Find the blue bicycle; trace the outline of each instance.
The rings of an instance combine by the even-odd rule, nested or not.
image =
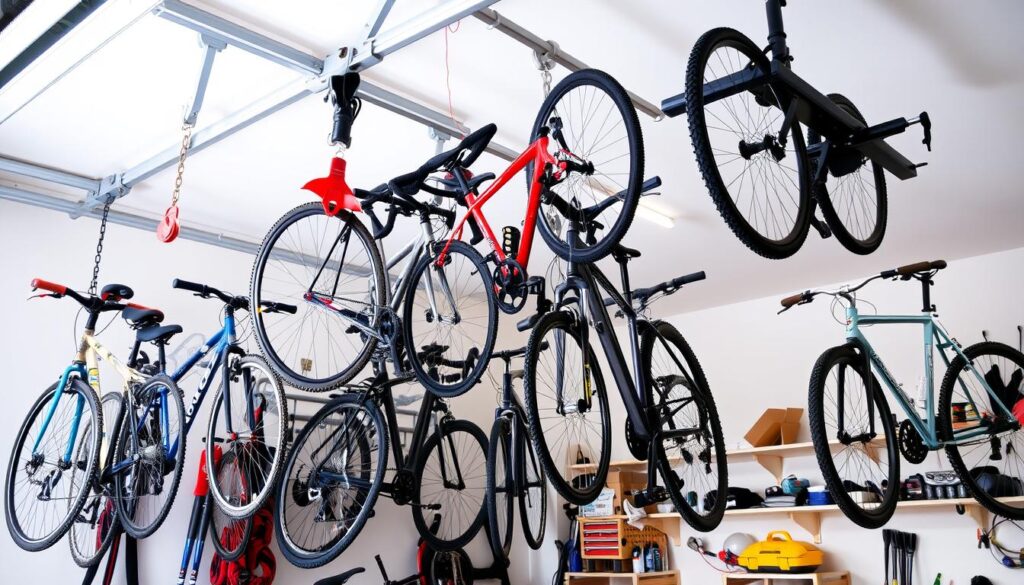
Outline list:
[[[900,492],[899,454],[913,464],[922,463],[930,452],[944,447],[949,461],[972,497],[993,513],[1016,520],[1024,519],[1024,396],[1021,392],[1024,375],[1024,354],[1004,344],[988,341],[963,348],[940,323],[930,297],[934,276],[947,265],[942,260],[911,264],[883,272],[857,285],[831,290],[807,291],[782,299],[783,311],[826,294],[845,307],[847,343],[824,351],[814,366],[809,387],[809,418],[816,456],[829,491],[839,508],[858,525],[875,529],[885,524],[894,513]],[[924,377],[920,396],[915,401],[895,378],[862,332],[862,326],[897,324],[921,325],[923,329]],[[876,279],[917,280],[922,288],[923,307],[919,315],[861,315],[857,306],[857,291]],[[947,368],[935,402],[933,379],[933,349],[937,348]],[[897,425],[875,375],[879,377],[907,418]]]

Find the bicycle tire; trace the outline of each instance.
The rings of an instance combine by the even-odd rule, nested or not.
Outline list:
[[[703,93],[704,74],[709,60],[718,48],[733,49],[762,71],[770,72],[770,64],[760,49],[745,35],[731,28],[715,28],[703,34],[692,49],[687,66],[685,84],[686,109],[690,136],[699,169],[709,193],[723,219],[738,239],[754,252],[769,259],[782,259],[793,255],[802,245],[806,238],[810,224],[812,207],[806,148],[799,125],[794,122],[790,135],[792,150],[797,162],[797,168],[792,170],[798,175],[796,210],[788,215],[792,218],[792,228],[777,224],[779,236],[767,235],[750,223],[729,191],[729,186],[722,176],[720,166],[715,157],[715,152],[742,155],[713,146],[708,131],[709,125],[705,115],[705,105]],[[752,214],[768,207],[751,205]],[[769,226],[765,211],[765,232]],[[739,159],[732,158],[721,166]],[[785,202],[779,196],[779,206]],[[752,204],[757,191],[751,195]],[[737,190],[742,190],[743,180]],[[723,128],[728,132],[735,132],[731,129]]]
[[[234,561],[241,557],[247,547],[251,534],[253,521],[251,516],[239,519],[229,516],[214,503],[212,496],[207,504],[213,508],[210,512],[209,537],[218,556],[225,561]],[[222,454],[221,465],[227,465],[224,460],[238,456],[232,451]],[[220,467],[211,468],[207,461],[208,469],[214,469],[216,474]]]
[[[813,194],[832,233],[847,250],[860,255],[870,254],[878,249],[884,237],[887,224],[887,194],[884,168],[876,162],[865,159],[862,163],[861,169],[870,163],[874,182],[876,218],[874,228],[867,236],[858,236],[853,234],[847,224],[839,215],[834,199],[835,194],[830,194],[826,183],[813,187]],[[865,118],[852,102],[840,93],[827,94],[829,99],[846,112],[866,125]],[[821,140],[820,134],[812,128],[808,126],[807,145],[817,145]],[[849,178],[855,175],[851,173],[838,179],[840,183],[839,191],[843,192]],[[853,203],[846,205],[847,211],[858,206]],[[862,205],[866,213],[870,209]],[[860,169],[856,171],[859,175]]]
[[[258,250],[251,275],[250,297],[253,308],[253,321],[260,350],[276,373],[291,386],[313,392],[324,392],[338,387],[352,380],[363,368],[370,359],[377,344],[377,338],[359,334],[362,346],[346,367],[340,371],[333,371],[328,375],[312,377],[303,373],[304,364],[309,363],[311,368],[321,360],[295,355],[297,363],[293,364],[280,355],[285,349],[275,347],[269,338],[268,329],[268,314],[255,309],[264,300],[263,281],[275,246],[287,229],[301,220],[317,216],[326,216],[321,202],[310,202],[296,207],[288,212],[275,223],[265,237]],[[356,216],[347,210],[341,210],[335,217],[346,225],[360,242],[369,262],[369,274],[374,280],[370,287],[368,304],[375,303],[374,307],[368,308],[376,315],[387,303],[387,284],[380,252],[368,230]],[[293,298],[269,298],[265,300],[297,304],[300,312],[294,315],[277,314],[272,318],[285,320],[290,328],[297,317],[305,320],[297,326],[301,328],[312,313],[321,310],[306,301],[297,290],[284,296]],[[345,329],[342,338],[352,337]],[[310,348],[318,344],[310,342]],[[336,346],[332,355],[338,353]],[[326,359],[329,367],[331,357]]]
[[[35,439],[29,437],[34,420],[47,410],[57,390],[56,382],[41,394],[30,410],[19,431],[14,443],[6,475],[5,502],[5,515],[7,526],[12,538],[18,546],[27,551],[35,552],[47,549],[67,533],[91,491],[84,486],[91,486],[95,480],[98,469],[101,441],[101,433],[93,433],[91,440],[92,455],[83,474],[83,489],[72,497],[67,498],[71,504],[64,519],[44,534],[26,534],[22,524],[22,519],[18,518],[15,488],[20,479],[17,477],[24,468],[20,463],[19,453]],[[102,428],[102,413],[97,396],[93,388],[78,378],[71,378],[66,389],[59,392],[71,392],[79,395],[85,402],[90,414],[89,420],[96,421],[95,428]]]
[[[133,463],[120,472],[114,475],[114,494],[120,520],[125,533],[138,540],[148,537],[157,531],[163,523],[173,505],[180,483],[186,454],[185,415],[181,392],[171,378],[165,374],[158,374],[147,379],[136,389],[130,389],[137,394],[137,400],[147,398],[150,392],[158,387],[164,387],[168,406],[175,414],[179,422],[169,441],[172,445],[176,442],[178,446],[171,469],[167,470],[168,461],[164,460],[159,479],[150,472],[149,480],[159,482],[158,489],[168,495],[150,521],[138,522],[135,517],[138,512],[136,499],[130,495],[124,481],[130,469],[137,469],[146,456],[140,454],[141,449],[133,440],[126,421],[131,421],[128,408],[122,408],[122,421],[114,458],[117,462],[135,459]],[[146,409],[146,413],[154,413],[154,409]],[[138,490],[133,488],[130,494],[137,494]],[[158,419],[155,424],[163,429]]]
[[[80,523],[81,515],[93,505],[87,501],[70,527],[68,534],[69,547],[73,560],[79,567],[86,568],[94,566],[102,559],[114,540],[121,530],[115,502],[109,493],[105,493],[97,478],[93,485],[93,496],[99,517],[94,521],[86,520],[91,529],[80,536],[76,529]],[[111,411],[104,413],[104,421],[113,425],[109,432],[104,431],[104,437],[118,437],[120,432],[122,396],[118,393],[111,392],[104,395],[100,400],[101,408],[113,407]],[[95,533],[96,529],[100,531],[99,538]],[[108,449],[108,453],[112,453],[113,449]],[[79,449],[84,444],[80,442]]]
[[[576,317],[568,311],[558,311],[545,314],[538,322],[530,335],[524,360],[524,382],[525,408],[532,440],[549,482],[561,496],[571,503],[578,505],[584,505],[596,499],[605,483],[610,463],[610,416],[608,410],[608,397],[601,370],[592,346],[588,346],[590,373],[593,387],[591,391],[592,397],[596,398],[600,409],[601,440],[599,461],[594,466],[593,477],[573,485],[573,481],[565,478],[570,468],[562,469],[562,465],[567,464],[567,457],[558,462],[552,454],[545,435],[537,399],[538,389],[538,365],[546,333],[559,328],[579,345],[579,333],[576,326]]]
[[[542,238],[552,251],[563,259],[587,263],[596,261],[607,256],[626,234],[634,218],[642,193],[642,184],[644,180],[644,146],[639,119],[628,93],[617,80],[603,71],[592,69],[583,69],[570,74],[554,87],[544,101],[535,120],[531,133],[531,143],[539,137],[542,128],[548,125],[550,115],[560,100],[576,89],[590,87],[610,98],[622,121],[629,150],[629,165],[628,176],[621,183],[611,179],[603,172],[609,184],[613,184],[625,191],[621,212],[607,229],[607,233],[594,243],[579,247],[574,246],[570,255],[570,247],[548,222],[543,203],[538,216],[538,224]],[[603,123],[598,128],[599,135],[594,142],[588,142],[589,148],[596,148],[611,132]],[[526,166],[527,188],[529,192],[533,179],[533,162]],[[609,147],[603,146],[580,156],[599,151]],[[570,143],[570,149],[578,148],[576,144]],[[590,97],[591,108],[596,98]],[[573,141],[572,135],[566,137],[567,141]],[[606,117],[613,115],[610,108]],[[578,147],[584,147],[581,138]]]
[[[223,438],[222,446],[225,458],[230,451],[241,464],[244,471],[249,477],[249,485],[260,484],[244,505],[235,505],[232,498],[225,494],[217,475],[209,475],[210,495],[216,506],[228,516],[234,518],[249,518],[264,505],[274,490],[282,469],[283,460],[287,451],[287,427],[288,413],[284,390],[278,378],[264,359],[254,355],[245,355],[231,366],[240,372],[232,372],[232,376],[240,375],[241,370],[250,368],[266,373],[262,380],[272,387],[263,390],[264,398],[273,397],[275,404],[263,406],[264,414],[259,424],[263,429],[249,429],[250,435],[240,447],[241,451],[236,450],[239,441],[230,438],[218,437],[215,427],[218,419],[222,415],[223,385],[219,386],[211,408],[207,431],[207,445],[217,444]],[[262,422],[266,420],[268,412],[276,417],[275,429],[278,442],[270,455],[271,447],[265,443],[266,427]],[[212,449],[206,449],[207,469],[216,469]],[[265,451],[270,457],[263,456],[264,460],[269,459],[270,469],[265,471],[266,461],[261,462],[250,454],[254,452],[261,457]],[[254,460],[255,464],[245,462],[245,457]],[[233,401],[240,397],[234,396]]]
[[[507,559],[511,549],[512,534],[514,526],[513,502],[514,494],[509,484],[516,483],[510,466],[509,447],[511,435],[508,429],[510,422],[506,417],[499,417],[493,421],[488,444],[487,469],[487,482],[485,503],[487,512],[488,538],[491,550],[495,559]],[[499,480],[499,463],[502,476]]]
[[[525,425],[520,418],[520,438],[517,442],[521,453],[519,460],[523,463],[522,475],[524,480],[517,495],[519,499],[520,522],[523,534],[528,546],[533,550],[539,550],[543,543],[546,529],[547,509],[547,482],[543,467],[535,450]],[[530,519],[529,508],[537,506],[540,510],[537,516],[538,525],[534,526]],[[531,469],[535,471],[537,476],[534,480],[528,477]],[[531,483],[536,485],[531,488]],[[530,504],[536,499],[536,503]]]
[[[493,284],[486,262],[479,252],[467,243],[459,241],[434,242],[432,253],[423,255],[412,270],[403,300],[402,329],[409,366],[419,382],[435,395],[444,398],[460,396],[477,384],[485,371],[495,344],[498,316]],[[437,342],[451,343],[450,333],[453,327],[438,322],[429,343],[444,348],[444,356],[432,355],[429,359],[435,362],[430,363],[417,351],[420,345],[415,339],[414,327],[419,330],[421,321],[414,312],[417,307],[416,297],[418,292],[431,285],[425,282],[421,285],[421,279],[431,274],[428,270],[435,262],[436,255],[443,250],[447,246],[448,267],[455,257],[464,257],[476,274],[465,277],[479,282],[477,286],[469,285],[479,292],[475,296],[482,296],[485,300],[486,323],[482,332],[482,343],[467,350],[461,341],[458,348]],[[474,349],[477,350],[474,364],[467,370],[464,365],[456,374],[447,374],[442,371],[431,372],[444,367],[443,361],[466,361],[470,359]],[[430,326],[436,318],[428,304],[424,310],[422,322]],[[476,335],[466,336],[470,343],[476,342]],[[445,378],[450,375],[454,377],[453,383],[446,383]],[[459,353],[454,355],[448,354],[449,347]],[[466,322],[461,320],[454,325]]]
[[[994,467],[997,472],[1020,479],[1019,461],[1024,448],[1024,428],[999,437],[1000,459],[991,459],[994,435],[988,434],[984,440],[969,445],[976,447],[980,444],[987,444],[989,456],[970,465],[966,464],[960,448],[963,444],[947,443],[945,450],[951,465],[967,488],[969,494],[993,514],[1016,521],[1024,520],[1024,504],[1018,503],[1018,508],[999,500],[980,485],[972,470],[978,467]],[[950,363],[940,388],[938,421],[940,437],[951,441],[954,432],[952,419],[954,387],[965,388],[966,384],[960,381],[960,372],[966,368],[968,363],[958,354]],[[1015,372],[1024,371],[1024,355],[1011,347],[997,342],[982,342],[970,346],[962,351],[975,366],[985,355],[1003,358],[1002,366],[1016,366]],[[1016,452],[1017,465],[1010,469],[1000,469],[995,463],[1006,459]],[[990,371],[983,373],[987,381],[994,374],[989,363]],[[1000,374],[1001,382],[1012,381],[1012,373],[1010,378]],[[1009,410],[1015,408],[1013,404],[1007,405],[1001,402]],[[975,412],[982,413],[975,400]],[[997,406],[989,402],[994,411]]]
[[[680,481],[664,442],[658,445],[658,467],[666,488],[676,509],[690,526],[701,532],[709,532],[720,524],[726,508],[726,498],[714,498],[714,507],[709,510],[702,509],[705,496],[713,489],[718,494],[724,494],[728,487],[728,471],[725,445],[719,417],[713,396],[702,368],[695,354],[681,333],[668,322],[659,321],[646,328],[641,340],[641,362],[650,390],[652,411],[650,417],[658,417],[658,431],[675,430],[677,426],[678,415],[683,414],[683,406],[664,417],[674,406],[672,398],[675,385],[665,393],[656,382],[663,377],[655,376],[655,369],[678,368],[677,360],[686,367],[688,376],[693,382],[689,392],[696,406],[697,424],[701,428],[702,442],[689,447],[689,441],[679,446],[681,451],[692,455],[697,451],[696,460],[704,464],[704,475],[710,474],[711,465],[716,468],[713,483],[699,481],[701,474],[699,468],[692,481]],[[673,354],[664,361],[654,357],[656,345],[662,340],[674,346]],[[703,493],[691,490],[696,496],[698,511],[683,495],[682,490],[688,487],[698,487],[693,484],[701,484],[709,489]],[[687,463],[686,467],[696,469],[699,465]],[[691,383],[687,380],[679,386]],[[707,445],[708,439],[713,445]]]
[[[428,571],[425,577],[429,585],[474,585],[474,567],[466,552],[460,549],[455,551],[443,551],[429,550],[427,559]],[[453,566],[456,561],[458,565],[458,575],[454,574]],[[451,560],[452,555],[457,555],[455,562]]]
[[[461,548],[470,542],[479,532],[485,519],[487,438],[478,426],[468,420],[455,420],[441,423],[438,429],[422,445],[414,470],[416,482],[412,500],[419,505],[411,506],[414,524],[421,537],[433,548],[440,551],[449,551]],[[456,433],[468,435],[465,440],[468,450],[463,451],[463,456],[469,455],[468,461],[459,456],[459,439],[452,439],[455,447],[454,455],[467,487],[457,490],[457,495],[446,489],[438,500],[424,501],[423,489],[429,460],[441,444],[442,439],[456,436]],[[477,508],[472,513],[472,520],[459,535],[448,533],[444,526],[446,516],[442,514],[441,524],[435,533],[431,531],[432,517],[423,517],[428,513],[434,516],[437,511],[424,509],[429,504],[454,505],[456,498]],[[478,484],[481,493],[474,497],[472,486]],[[461,511],[454,515],[457,519],[471,517]],[[438,483],[444,485],[438,471]],[[478,449],[479,459],[473,459]],[[450,462],[447,471],[452,471]]]
[[[900,476],[899,471],[900,458],[892,416],[887,402],[873,374],[868,372],[870,378],[866,378],[864,357],[851,344],[827,349],[817,360],[812,371],[809,390],[809,418],[811,435],[817,461],[830,495],[838,507],[851,521],[864,528],[874,529],[885,525],[894,513],[899,497]],[[887,482],[881,502],[875,507],[865,509],[851,498],[838,471],[826,423],[827,418],[823,408],[829,399],[826,395],[825,387],[833,367],[840,364],[853,369],[865,387],[870,384],[875,404],[876,424],[881,426],[885,446],[877,451],[884,451],[887,458],[888,472],[883,480]]]
[[[303,428],[290,451],[275,496],[275,530],[279,548],[286,559],[294,565],[303,568],[313,568],[321,566],[336,558],[356,539],[370,517],[384,482],[384,475],[387,468],[389,441],[388,433],[379,409],[374,402],[353,394],[345,394],[334,399],[319,410]],[[301,548],[288,531],[285,515],[290,511],[287,507],[293,504],[299,508],[308,507],[313,501],[302,502],[296,501],[295,497],[304,493],[308,494],[309,482],[296,481],[295,475],[301,474],[302,468],[293,473],[298,458],[304,455],[304,445],[311,440],[319,440],[312,434],[322,425],[326,426],[328,419],[345,411],[354,411],[354,414],[346,414],[354,423],[372,426],[366,433],[359,434],[356,439],[361,465],[366,463],[371,448],[367,435],[374,440],[373,450],[377,455],[377,466],[371,477],[361,479],[369,482],[369,488],[361,489],[362,500],[361,507],[353,517],[350,527],[341,534],[336,535],[315,550]],[[334,506],[322,511],[331,513],[337,518]],[[313,450],[317,450],[326,443],[322,443]],[[343,513],[348,513],[349,509],[343,509]]]

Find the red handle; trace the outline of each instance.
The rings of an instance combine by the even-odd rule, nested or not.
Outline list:
[[[36,278],[31,281],[32,288],[46,290],[61,295],[66,294],[67,288],[66,286],[50,282],[39,278]]]

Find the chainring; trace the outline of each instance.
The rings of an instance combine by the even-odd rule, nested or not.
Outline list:
[[[898,443],[899,449],[905,459],[912,464],[919,464],[925,461],[929,452],[927,445],[925,445],[921,436],[909,419],[905,419],[900,424],[898,430]]]
[[[504,261],[499,262],[495,268],[492,277],[494,285],[495,297],[498,308],[506,314],[516,314],[525,306],[529,293],[525,286],[525,271],[519,263],[510,257],[506,257]]]

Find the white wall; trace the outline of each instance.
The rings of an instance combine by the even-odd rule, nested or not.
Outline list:
[[[4,406],[0,410],[0,450],[5,466],[17,431],[31,404],[73,358],[78,333],[71,332],[78,305],[70,300],[43,299],[28,301],[30,279],[39,277],[81,289],[87,288],[99,222],[88,219],[73,221],[63,215],[0,200],[0,300],[3,304],[4,335],[0,339],[0,367],[4,373]],[[135,289],[137,302],[162,309],[167,315],[166,323],[181,323],[186,333],[176,338],[179,342],[193,333],[213,333],[218,327],[219,305],[213,301],[204,301],[169,287],[175,277],[206,283],[237,294],[247,294],[252,260],[248,255],[181,240],[170,245],[159,243],[154,234],[112,224],[107,233],[100,283],[124,283]],[[381,583],[372,555],[382,554],[392,580],[414,573],[417,536],[408,507],[399,508],[383,497],[359,539],[338,559],[319,570],[305,571],[294,567],[278,552],[277,583],[304,584],[358,566],[365,566],[368,573],[353,581],[356,585]],[[141,583],[166,583],[176,578],[192,502],[192,491],[210,400],[206,402],[189,437],[186,466],[177,499],[166,522],[157,533],[139,544]],[[65,539],[41,553],[27,553],[16,546],[4,529],[0,529],[1,583],[75,583],[83,573],[72,561]],[[496,395],[492,390],[479,387],[452,402],[456,415],[474,421],[488,434]],[[100,337],[115,354],[126,357],[133,335],[119,318]],[[490,554],[482,535],[467,548],[476,564],[490,563]],[[212,546],[207,546],[200,582],[207,582]],[[118,390],[119,380],[114,372],[102,369],[103,380]],[[195,385],[183,384],[186,400],[193,394]],[[525,575],[526,566],[513,567],[513,574]],[[257,351],[255,341],[250,339],[249,350]]]
[[[735,448],[748,428],[766,407],[806,406],[808,382],[813,363],[826,348],[844,343],[844,327],[831,319],[827,298],[776,316],[782,296],[825,285],[809,273],[784,294],[668,317],[683,333],[699,357],[715,396],[728,448]],[[933,296],[943,323],[964,345],[981,341],[981,329],[989,330],[991,338],[1017,346],[1017,324],[1024,324],[1024,309],[1019,298],[1024,285],[1024,248],[955,261],[937,276]],[[967,585],[973,575],[982,574],[1002,585],[1021,582],[1023,574],[999,566],[986,551],[976,549],[975,522],[948,509],[937,511],[899,511],[887,526],[920,534],[915,580],[931,584],[939,571],[946,582]],[[838,513],[823,517],[821,547],[827,554],[827,568],[851,570],[856,583],[878,582],[884,572],[881,532],[861,529]],[[718,583],[721,578],[684,544],[689,535],[703,536],[710,550],[718,550],[729,533],[746,532],[761,538],[770,530],[785,529],[798,539],[810,540],[809,534],[782,514],[758,519],[727,517],[713,533],[700,535],[684,524],[682,541],[672,552],[672,565],[682,570],[684,585]],[[919,329],[898,326],[865,330],[867,335],[896,377],[912,392],[923,369]],[[921,310],[920,289],[916,282],[880,282],[868,286],[859,297],[876,305],[879,313],[912,314]],[[773,483],[773,477],[754,462],[730,465],[730,484],[761,491]],[[612,397],[613,459],[629,459],[620,431],[626,417],[619,399]],[[786,470],[822,483],[813,456],[788,461]],[[545,557],[535,568],[534,582],[547,582],[555,564]],[[932,454],[921,468],[948,468],[944,456]],[[1014,544],[1024,547],[1024,534],[1005,531]],[[810,441],[805,413],[800,441]],[[667,279],[685,270],[668,267],[662,276]],[[904,477],[912,472],[904,461],[900,472]],[[565,537],[566,523],[559,518],[560,536]],[[850,273],[848,282],[867,275]],[[714,285],[711,280],[691,286],[695,287]],[[906,264],[926,258],[906,258]]]

